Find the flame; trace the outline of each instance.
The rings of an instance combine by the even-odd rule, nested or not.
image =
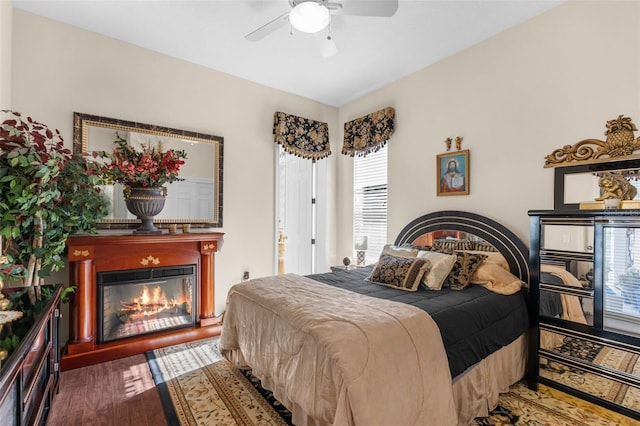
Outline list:
[[[140,297],[135,298],[134,297],[132,301],[137,304],[141,308],[151,305],[159,309],[168,309],[172,305],[177,305],[175,299],[172,299],[173,304],[168,300],[165,293],[160,286],[154,287],[150,293],[148,286],[145,285],[141,294]]]
[[[121,301],[121,305],[128,311],[135,311],[129,313],[129,320],[139,320],[151,318],[163,312],[177,308],[182,305],[186,304],[187,312],[191,312],[191,300],[183,295],[178,298],[168,298],[160,285],[150,288],[145,284],[142,291],[138,297],[132,297],[130,302]]]

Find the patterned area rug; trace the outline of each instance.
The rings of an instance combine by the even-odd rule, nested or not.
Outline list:
[[[161,399],[168,425],[177,426],[213,425],[218,426],[247,425],[290,425],[290,414],[283,406],[248,377],[252,377],[249,373],[240,371],[220,355],[218,347],[218,338],[212,338],[146,352],[148,363]]]
[[[289,411],[277,401],[269,391],[262,388],[259,381],[247,371],[240,371],[219,355],[217,337],[147,352],[147,357],[157,387],[160,393],[168,424],[174,426],[213,425],[217,426],[236,425],[292,425]],[[617,424],[588,411],[556,399],[543,393],[530,391],[524,384],[518,383],[511,387],[509,392],[500,396],[499,404],[489,417],[476,419],[475,425],[586,425],[593,426]]]

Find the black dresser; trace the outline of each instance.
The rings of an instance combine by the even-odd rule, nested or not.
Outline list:
[[[540,383],[640,420],[640,210],[576,210],[530,211],[531,237],[530,257],[531,279],[532,332],[529,357],[530,361],[529,384],[535,390]]]

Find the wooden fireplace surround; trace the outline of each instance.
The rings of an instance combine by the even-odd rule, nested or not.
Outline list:
[[[178,234],[136,235],[123,231],[119,233],[75,236],[68,237],[67,243],[70,272],[70,284],[77,288],[71,299],[69,327],[69,341],[61,361],[62,371],[138,354],[161,347],[182,343],[220,334],[221,328],[215,316],[215,253],[222,246],[224,233],[200,232]],[[196,326],[133,337],[102,344],[97,344],[97,276],[99,272],[195,264],[197,285]]]

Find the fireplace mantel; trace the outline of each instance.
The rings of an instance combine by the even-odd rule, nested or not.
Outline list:
[[[78,235],[69,237],[67,241],[70,272],[70,284],[77,287],[71,299],[69,329],[69,342],[62,358],[62,369],[66,370],[137,354],[161,347],[218,335],[221,329],[215,316],[215,252],[221,248],[224,234],[216,232],[200,232],[152,235],[133,235],[128,231],[115,232],[109,231],[94,235]],[[195,327],[161,332],[103,344],[97,344],[97,276],[99,272],[182,265],[192,264],[197,266],[197,323]]]

